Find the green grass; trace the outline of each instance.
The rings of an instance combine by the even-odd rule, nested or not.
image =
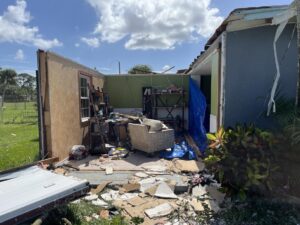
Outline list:
[[[4,103],[4,109],[3,114],[0,114],[0,171],[14,167],[20,166],[38,160],[38,154],[39,142],[38,135],[37,114],[34,103],[26,103],[26,109],[24,103]]]
[[[1,123],[8,124],[6,123],[14,124],[35,123],[37,122],[37,111],[36,102],[19,102],[15,103],[4,103],[4,106],[2,110],[0,108],[0,123]]]
[[[60,207],[51,211],[48,215],[46,219],[43,223],[43,225],[63,225],[64,223],[65,222],[61,219],[63,218],[67,218],[72,224],[73,225],[86,225],[90,224],[95,225],[128,225],[129,223],[121,216],[120,215],[114,216],[110,219],[94,219],[94,217],[91,221],[87,222],[85,218],[87,216],[92,218],[92,214],[96,214],[98,215],[101,209],[101,207],[92,205],[91,203],[83,201],[82,201],[78,204],[73,204],[71,203],[65,206]]]

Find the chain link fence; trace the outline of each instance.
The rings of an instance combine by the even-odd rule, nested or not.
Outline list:
[[[34,99],[27,99],[23,97],[9,96],[7,96],[5,102],[1,102],[4,100],[0,97],[0,123],[5,124],[29,124],[36,123],[38,122],[37,103]]]

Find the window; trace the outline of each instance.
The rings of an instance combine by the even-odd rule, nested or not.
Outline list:
[[[89,96],[89,87],[90,81],[89,77],[82,75],[80,75],[80,106],[81,120],[83,121],[87,120],[90,116]]]

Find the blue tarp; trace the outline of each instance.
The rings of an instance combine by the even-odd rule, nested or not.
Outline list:
[[[196,159],[196,155],[191,146],[190,146],[184,141],[180,142],[182,143],[176,144],[175,144],[171,151],[161,151],[160,153],[160,157],[167,159],[179,158],[182,159],[190,160],[194,160]]]
[[[198,86],[196,84],[194,80],[190,78],[189,83],[189,133],[201,151],[204,152],[207,146],[206,129],[205,131],[204,123],[206,107],[206,101],[205,97]]]

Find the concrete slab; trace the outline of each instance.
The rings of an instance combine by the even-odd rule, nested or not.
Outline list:
[[[91,185],[96,186],[104,182],[108,182],[111,181],[111,183],[107,186],[112,185],[118,185],[127,184],[129,179],[133,176],[135,172],[133,171],[121,171],[115,172],[115,173],[108,176],[106,175],[105,171],[70,171],[67,176],[71,176],[76,177],[80,179],[86,179]]]

